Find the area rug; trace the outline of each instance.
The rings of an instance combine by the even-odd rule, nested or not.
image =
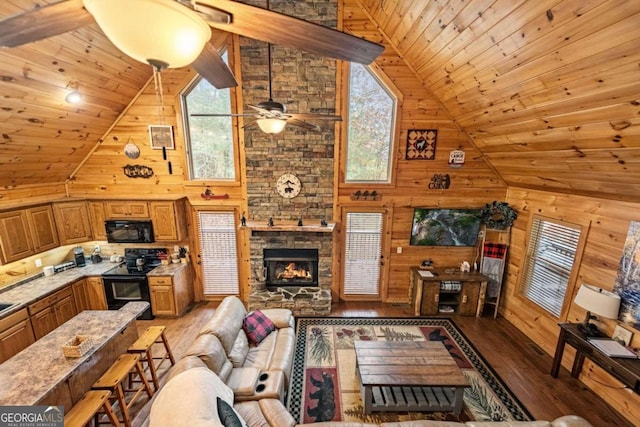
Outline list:
[[[298,423],[329,421],[344,421],[376,423],[420,419],[431,419],[447,421],[498,421],[502,420],[527,421],[533,419],[529,413],[466,338],[450,318],[418,318],[396,319],[374,318],[298,318],[297,323],[296,348],[288,400],[288,409]],[[444,412],[378,413],[364,415],[356,372],[354,344],[355,340],[418,341],[441,341],[454,359],[472,386],[465,389],[463,411],[459,416]]]

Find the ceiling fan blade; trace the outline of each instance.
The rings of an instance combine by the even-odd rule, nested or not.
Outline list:
[[[0,46],[7,47],[14,47],[29,43],[77,29],[94,22],[92,15],[84,9],[82,0],[66,0],[44,6],[38,7],[28,11],[0,20]]]
[[[369,64],[383,52],[384,46],[317,24],[269,10],[230,0],[197,0],[195,4],[208,7],[232,14],[231,23],[224,23],[207,21],[212,27],[240,35],[274,44],[295,48],[320,55],[337,59],[365,64]]]
[[[235,77],[214,46],[210,43],[207,43],[198,57],[192,64],[193,68],[204,78],[215,87],[219,89],[234,87],[238,85]]]
[[[294,113],[290,113],[292,118],[300,120],[324,120],[341,121],[343,120],[341,116],[333,115],[316,114]]]
[[[288,124],[299,127],[309,130],[320,130],[319,126],[308,123],[297,119],[291,118],[287,120],[287,124]]]
[[[208,113],[194,113],[189,115],[192,117],[255,117],[255,115],[253,114],[228,114]]]

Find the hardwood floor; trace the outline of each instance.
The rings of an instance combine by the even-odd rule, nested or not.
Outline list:
[[[580,382],[570,376],[569,372],[563,368],[557,379],[550,376],[552,357],[545,353],[523,334],[503,318],[454,316],[447,316],[452,318],[462,331],[529,411],[537,419],[551,420],[563,415],[572,414],[580,415],[591,422],[594,427],[628,426],[632,425]],[[137,321],[140,333],[150,325],[167,325],[166,334],[176,359],[181,358],[203,324],[208,320],[215,310],[216,303],[201,303],[196,305],[184,316],[178,319],[156,319],[149,321]],[[342,302],[333,305],[331,315],[335,317],[413,317],[408,305],[364,302]],[[151,405],[147,404],[142,408],[134,408],[135,414],[134,426],[143,426]],[[165,383],[168,363],[160,371],[160,383]]]

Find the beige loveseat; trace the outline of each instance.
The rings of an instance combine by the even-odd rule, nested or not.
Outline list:
[[[276,325],[276,330],[270,334],[258,345],[250,345],[242,327],[242,321],[247,313],[241,301],[235,297],[226,297],[201,331],[184,356],[171,370],[167,382],[155,396],[148,423],[151,427],[172,427],[225,426],[234,425],[227,419],[222,423],[219,413],[222,407],[224,418],[232,404],[230,419],[237,417],[243,426],[256,427],[295,427],[296,422],[286,409],[283,403],[291,372],[295,343],[294,320],[289,310],[281,309],[261,310]],[[379,426],[386,427],[526,427],[592,427],[589,423],[577,416],[564,416],[553,421],[513,422],[471,422],[463,423],[432,421],[411,421],[384,423]],[[344,422],[326,422],[322,423],[298,425],[296,427],[368,427],[376,424]]]

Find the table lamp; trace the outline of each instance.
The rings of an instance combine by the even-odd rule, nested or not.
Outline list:
[[[610,292],[592,285],[582,284],[575,298],[574,302],[581,307],[587,310],[586,318],[579,326],[579,330],[589,336],[598,336],[599,332],[595,324],[589,322],[598,318],[593,314],[596,314],[605,318],[613,319],[617,318],[621,300],[619,295]]]

